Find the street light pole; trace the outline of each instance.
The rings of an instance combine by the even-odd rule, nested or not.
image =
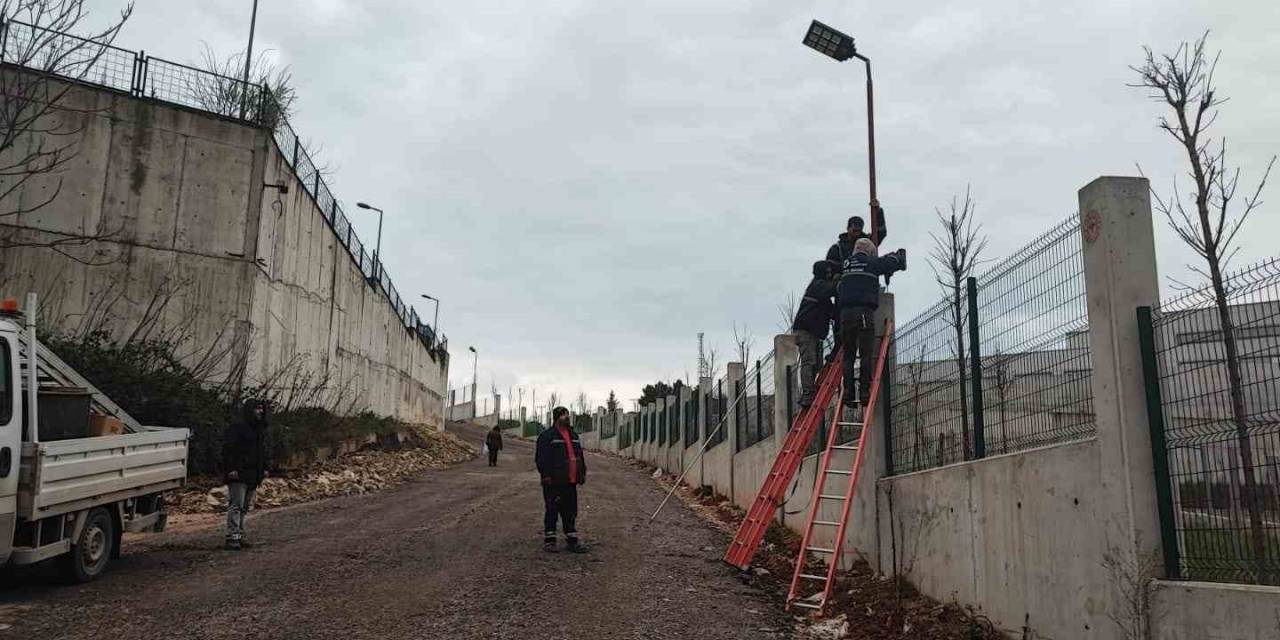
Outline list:
[[[476,412],[477,406],[476,402],[477,384],[478,378],[477,374],[478,356],[478,352],[474,346],[469,346],[469,350],[473,353],[473,381],[472,390],[473,420],[476,416]]]
[[[241,89],[240,119],[244,120],[247,108],[247,96],[249,89],[252,55],[254,38],[256,27],[256,17],[258,6],[258,0],[254,0],[251,17],[251,25],[244,67],[243,82]]]
[[[853,38],[814,19],[804,39],[803,44],[840,62],[844,62],[851,58],[856,58],[864,62],[866,71],[866,88],[868,131],[868,155],[870,210],[869,220],[872,227],[871,231],[873,242],[880,243],[886,230],[882,210],[879,204],[877,195],[874,132],[874,106],[873,87],[870,58],[858,53]]]
[[[374,277],[380,282],[380,274],[382,267],[380,257],[380,246],[382,230],[383,216],[383,210],[363,202],[358,202],[357,206],[363,209],[377,211],[379,215],[377,238],[373,257],[375,266],[375,270]]]
[[[870,213],[869,218],[872,228],[872,239],[877,245],[881,241],[880,234],[883,221],[877,221],[879,205],[877,196],[874,123],[874,98],[871,68],[871,62],[868,57],[855,53],[854,57],[864,61],[866,73],[866,88],[868,139]]]
[[[435,305],[434,318],[432,326],[432,330],[438,336],[439,335],[438,328],[439,299],[427,294],[421,294],[422,298],[434,301]]]

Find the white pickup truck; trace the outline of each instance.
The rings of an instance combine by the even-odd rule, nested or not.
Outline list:
[[[34,324],[36,297],[28,294],[25,316],[18,312],[16,301],[0,301],[0,566],[31,564],[55,558],[67,579],[84,583],[103,573],[111,558],[118,557],[122,532],[163,529],[165,518],[163,492],[185,484],[189,433],[186,429],[142,426],[55,355],[37,342]],[[70,388],[87,397],[89,413],[119,421],[125,433],[92,437],[87,433],[63,434],[58,440],[42,442],[41,431],[58,431],[54,412],[41,417],[40,407],[53,393]],[[73,412],[67,422],[89,419]]]

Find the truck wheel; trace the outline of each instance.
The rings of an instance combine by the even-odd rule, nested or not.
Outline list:
[[[60,557],[64,577],[71,582],[80,583],[89,582],[105,571],[113,552],[117,538],[114,523],[109,512],[100,507],[92,510],[89,514],[79,538],[75,540],[69,552]]]

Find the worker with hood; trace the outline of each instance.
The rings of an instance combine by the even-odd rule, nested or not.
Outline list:
[[[503,447],[503,440],[500,428],[495,425],[492,430],[486,435],[485,446],[488,452],[488,464],[492,467],[497,467],[498,453]]]
[[[877,257],[877,248],[870,238],[862,237],[854,242],[850,253],[842,259],[837,291],[841,340],[844,346],[844,404],[852,408],[857,403],[865,406],[869,399],[873,362],[876,357],[874,350],[875,330],[873,320],[881,292],[879,278],[906,269],[906,253],[903,248],[885,257]]]
[[[242,404],[240,416],[231,422],[224,434],[222,456],[223,468],[228,491],[225,550],[238,550],[252,546],[245,538],[245,518],[251,508],[257,488],[265,477],[269,460],[268,448],[269,402],[250,398]]]
[[[576,521],[578,509],[577,487],[585,483],[587,469],[580,438],[571,426],[570,411],[562,405],[554,408],[552,414],[553,426],[543,431],[536,440],[535,463],[540,476],[544,501],[544,551],[557,552],[557,520],[561,522],[567,542],[567,550],[576,553],[586,553],[586,548],[579,540],[576,528]]]
[[[813,278],[807,287],[796,312],[792,328],[800,358],[800,377],[801,395],[799,401],[800,407],[807,408],[813,403],[819,356],[822,342],[826,339],[831,325],[837,318],[836,308],[833,301],[836,291],[836,282],[833,277],[834,270],[828,261],[824,260],[813,263]]]

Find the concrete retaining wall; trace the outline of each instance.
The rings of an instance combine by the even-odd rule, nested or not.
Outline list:
[[[246,384],[314,394],[312,402],[394,416],[407,422],[441,427],[448,355],[430,353],[399,319],[384,295],[368,284],[310,197],[305,193],[266,130],[109,91],[77,87],[67,95],[68,111],[57,114],[63,128],[82,128],[77,155],[58,176],[38,176],[0,204],[9,209],[45,200],[62,188],[51,204],[4,221],[19,238],[40,241],[91,236],[91,240],[54,249],[32,247],[7,249],[0,265],[0,293],[11,296],[35,290],[43,300],[42,322],[55,331],[77,331],[104,326],[119,338],[131,334],[144,318],[156,318],[150,336],[178,336],[191,361],[213,357],[212,378],[218,380],[242,369]],[[287,195],[263,184],[286,184]]]

